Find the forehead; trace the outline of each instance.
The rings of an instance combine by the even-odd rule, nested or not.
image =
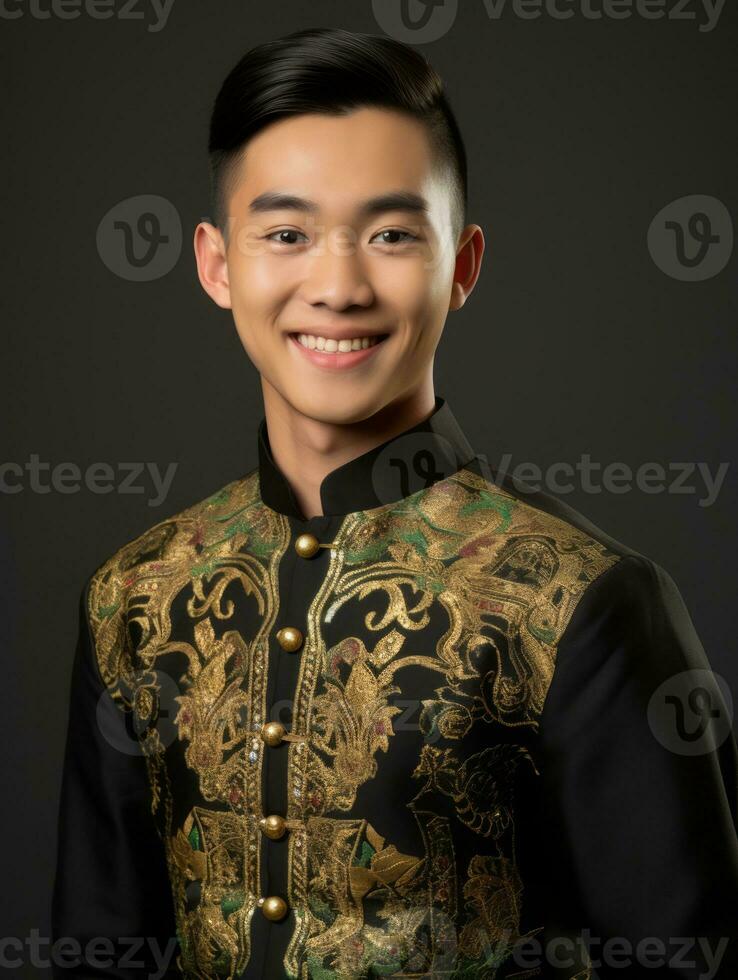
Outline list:
[[[249,142],[239,163],[233,189],[234,197],[252,197],[266,191],[287,191],[309,197],[324,208],[350,206],[352,201],[391,191],[413,191],[426,196],[432,207],[443,202],[442,181],[437,171],[428,133],[423,123],[401,112],[371,108],[362,108],[342,116],[336,116],[313,113],[283,119],[265,128]]]

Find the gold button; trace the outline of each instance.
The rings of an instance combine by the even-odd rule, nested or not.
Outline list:
[[[267,745],[272,746],[279,745],[282,740],[285,733],[285,728],[280,722],[269,722],[262,727],[261,734],[262,739]]]
[[[303,640],[303,633],[297,628],[288,626],[280,629],[276,634],[278,642],[282,648],[289,652],[295,652],[302,646]]]
[[[279,839],[284,836],[286,829],[285,819],[279,815],[273,814],[261,818],[259,821],[260,828],[265,835],[271,839]]]
[[[281,920],[286,914],[288,910],[287,903],[280,896],[269,896],[264,898],[260,898],[258,902],[265,917],[270,920],[275,921]]]
[[[298,554],[304,558],[310,558],[319,550],[320,544],[316,536],[310,533],[299,534],[295,541],[295,548]]]

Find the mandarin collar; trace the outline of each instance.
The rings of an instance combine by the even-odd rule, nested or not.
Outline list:
[[[324,517],[345,515],[378,507],[397,501],[451,475],[475,458],[474,451],[444,398],[436,395],[434,411],[426,419],[334,469],[325,476],[320,486],[320,498]],[[273,459],[269,442],[266,418],[262,418],[258,431],[258,470],[261,501],[271,509],[301,521],[306,521],[290,484]]]

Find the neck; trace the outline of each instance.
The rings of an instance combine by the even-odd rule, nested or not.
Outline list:
[[[323,514],[319,488],[326,475],[336,468],[372,449],[431,416],[435,406],[435,396],[432,378],[417,390],[390,403],[369,417],[356,422],[342,423],[324,422],[302,414],[283,398],[281,394],[262,378],[262,386],[266,422],[273,459],[290,484],[306,519]]]

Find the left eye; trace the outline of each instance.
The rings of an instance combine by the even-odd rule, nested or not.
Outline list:
[[[396,239],[391,241],[384,240],[383,244],[399,244],[403,241],[417,240],[417,236],[399,229],[388,229],[379,233],[374,237],[387,236],[401,236],[401,240]]]

